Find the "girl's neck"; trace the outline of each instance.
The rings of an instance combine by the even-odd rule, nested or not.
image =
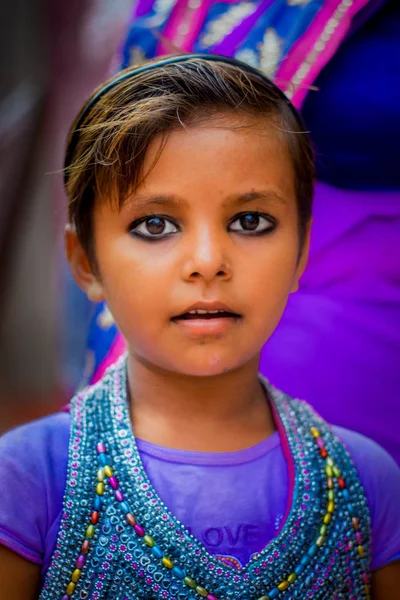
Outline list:
[[[263,388],[258,377],[258,358],[235,370],[217,376],[203,377],[188,376],[162,370],[138,360],[130,355],[128,361],[129,389],[131,401],[131,415],[136,437],[162,446],[194,451],[213,452],[226,452],[239,450],[255,445],[272,434],[275,428],[270,407]]]

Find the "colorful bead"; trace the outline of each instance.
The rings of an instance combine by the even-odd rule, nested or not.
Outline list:
[[[138,536],[139,535],[140,537],[144,537],[145,533],[143,527],[138,524],[136,524],[135,526],[134,524],[134,529]]]
[[[184,579],[185,575],[184,573],[179,567],[175,566],[174,566],[172,570],[173,574],[178,578],[180,579]]]
[[[207,600],[219,600],[212,594],[208,594],[207,596]]]
[[[325,472],[327,476],[328,477],[332,477],[333,475],[333,468],[331,466],[327,465],[325,468]]]
[[[131,508],[129,504],[125,501],[122,501],[120,505],[121,509],[127,514],[131,512]]]
[[[194,580],[193,579],[189,577],[185,577],[184,579],[184,583],[190,588],[192,589],[196,588],[196,584]]]
[[[153,546],[151,550],[153,554],[155,557],[160,559],[163,558],[163,553],[161,549],[157,545]]]
[[[102,505],[102,497],[96,494],[93,505],[95,511],[99,511]]]
[[[352,517],[352,523],[355,530],[358,530],[359,528],[359,522],[357,518],[356,517]]]
[[[163,556],[162,561],[163,566],[169,569],[171,569],[174,567],[174,563],[168,557],[164,557]]]
[[[336,478],[339,478],[341,476],[341,472],[339,468],[335,465],[333,468],[333,473]]]
[[[105,473],[103,468],[99,468],[97,472],[97,478],[98,482],[103,482],[105,478]]]
[[[152,547],[153,547],[155,543],[153,538],[151,536],[147,535],[146,534],[143,538],[143,540],[147,546]]]
[[[72,574],[71,578],[72,582],[76,583],[79,579],[81,575],[81,570],[76,568]]]
[[[280,582],[277,586],[279,590],[279,591],[283,591],[287,589],[289,587],[289,583],[286,579],[285,581]]]
[[[109,478],[108,482],[111,487],[115,490],[118,488],[118,482],[117,478],[113,475]]]
[[[107,477],[111,477],[113,475],[113,471],[111,467],[108,464],[104,466],[104,472]]]
[[[126,517],[128,524],[132,526],[133,528],[136,524],[136,520],[134,516],[130,513],[129,512],[126,516]]]
[[[98,454],[105,453],[106,451],[105,445],[103,443],[99,442],[96,447],[97,452]]]
[[[75,590],[76,584],[72,582],[70,582],[67,587],[66,592],[67,596],[71,596],[74,592]]]
[[[94,525],[96,525],[98,523],[99,519],[99,513],[96,511],[94,511],[91,516],[90,522]]]
[[[85,563],[86,557],[85,559],[85,555],[81,554],[76,561],[76,565],[77,569],[82,569]]]
[[[297,578],[297,577],[296,573],[291,573],[288,577],[287,579],[289,583],[290,584],[294,582]]]
[[[330,524],[332,517],[333,516],[329,513],[326,513],[323,519],[324,524],[328,525],[329,524]]]
[[[334,482],[332,477],[328,477],[327,480],[327,485],[328,489],[333,489],[334,487]]]
[[[321,537],[320,535],[316,541],[316,546],[320,547],[324,544],[325,540],[325,537],[321,535]]]
[[[95,529],[93,525],[89,525],[86,530],[86,534],[85,534],[88,539],[92,539],[93,538],[95,533]]]
[[[343,489],[347,487],[346,486],[345,480],[341,477],[339,477],[338,480],[338,484],[339,488],[343,490]]]
[[[88,540],[84,540],[81,547],[81,553],[82,555],[86,555],[89,551],[89,549],[90,545]]]
[[[281,593],[277,587],[268,592],[268,597],[273,600],[274,599]]]
[[[333,501],[329,501],[327,507],[327,512],[333,514],[335,507],[335,505]]]
[[[196,586],[196,592],[202,597],[207,597],[208,593],[202,586]]]
[[[321,435],[318,429],[314,427],[311,427],[310,430],[311,433],[314,438],[318,438]]]
[[[103,467],[107,464],[107,458],[105,454],[103,453],[101,454],[99,454],[98,459],[99,464]]]
[[[321,448],[319,451],[320,455],[322,458],[326,458],[328,455],[327,450],[325,448]]]
[[[123,494],[122,494],[121,490],[117,490],[115,494],[115,497],[118,502],[123,502],[124,498]]]
[[[360,544],[357,548],[359,556],[362,558],[366,557],[365,556],[365,551],[363,546],[361,545]]]
[[[99,482],[96,487],[96,493],[100,496],[102,496],[103,495],[105,490],[104,483],[105,482]]]

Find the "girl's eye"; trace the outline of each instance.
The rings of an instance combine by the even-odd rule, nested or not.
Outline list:
[[[130,233],[139,237],[150,239],[159,239],[164,238],[179,231],[178,227],[171,221],[165,217],[157,216],[151,216],[134,223],[130,226]]]
[[[256,212],[249,213],[243,213],[232,220],[229,227],[230,231],[238,232],[247,235],[256,235],[265,233],[274,230],[276,225],[272,218],[262,215]]]

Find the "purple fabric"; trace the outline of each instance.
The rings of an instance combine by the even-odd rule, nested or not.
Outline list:
[[[400,417],[400,379],[398,375],[400,358],[400,191],[390,192],[346,191],[319,182],[316,191],[310,261],[297,293],[291,296],[285,313],[277,329],[264,348],[260,369],[273,384],[295,397],[304,398],[329,422],[358,431],[376,440],[400,463],[400,440],[398,424]]]
[[[160,497],[173,513],[207,548],[210,553],[226,557],[233,564],[245,564],[253,553],[262,549],[275,535],[285,511],[289,491],[286,465],[278,434],[274,433],[271,437],[251,448],[239,452],[217,454],[179,451],[164,448],[139,440],[138,445],[145,468]],[[0,439],[0,479],[2,483],[0,498],[0,542],[31,561],[42,565],[42,577],[46,573],[55,544],[60,520],[66,475],[70,417],[69,413],[59,413],[15,429]],[[391,458],[374,442],[356,433],[339,428],[334,429],[347,446],[357,467],[368,498],[373,525],[373,569],[377,569],[400,556],[400,521],[398,517],[398,505],[400,498],[400,470]]]

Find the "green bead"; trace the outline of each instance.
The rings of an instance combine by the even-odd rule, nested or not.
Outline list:
[[[207,597],[208,593],[206,589],[200,586],[196,586],[196,591],[199,595],[203,597]]]
[[[331,490],[328,490],[327,496],[329,500],[333,501],[334,499],[334,490],[330,489]]]
[[[320,534],[321,536],[325,536],[327,532],[327,525],[325,524],[321,526],[320,530]]]
[[[147,546],[152,547],[153,547],[155,543],[152,537],[148,535],[145,535],[143,538],[143,540]]]
[[[333,475],[338,478],[341,476],[341,473],[340,469],[336,466],[334,466],[333,469]]]
[[[333,475],[333,468],[331,466],[327,465],[325,468],[325,472],[328,477],[332,477]]]
[[[86,530],[86,538],[90,539],[93,538],[93,537],[95,533],[95,529],[93,525],[89,525]]]
[[[289,583],[290,584],[294,582],[297,578],[297,574],[295,573],[291,573],[288,577],[287,579]]]
[[[326,464],[329,466],[333,467],[334,465],[334,463],[331,457],[328,456],[326,460]]]
[[[263,595],[265,596],[260,597],[258,600],[270,600],[269,596]]]
[[[189,577],[185,577],[184,580],[184,582],[188,587],[193,589],[196,588],[196,584],[194,580],[193,579]]]

